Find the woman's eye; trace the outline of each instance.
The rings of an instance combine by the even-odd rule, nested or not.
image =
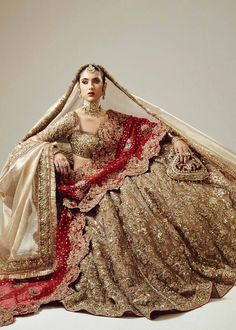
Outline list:
[[[100,83],[100,79],[98,78],[96,79],[94,79],[93,82],[98,83]],[[82,81],[83,84],[87,84],[89,82],[87,81]]]

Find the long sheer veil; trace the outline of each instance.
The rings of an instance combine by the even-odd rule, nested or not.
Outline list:
[[[105,98],[102,102],[104,108],[108,109],[110,108],[119,112],[133,115],[139,117],[144,117],[152,121],[158,119],[164,122],[168,127],[170,131],[183,137],[187,143],[205,156],[210,158],[221,167],[222,166],[231,173],[231,175],[236,176],[236,154],[232,151],[224,146],[214,139],[163,109],[158,106],[153,104],[142,98],[131,93],[117,81],[112,76],[102,65],[96,65],[103,70],[106,76],[107,85]],[[47,110],[45,114],[33,128],[27,133],[23,139],[24,140],[37,133],[48,125],[55,122],[68,112],[74,110],[82,105],[82,100],[79,95],[78,90],[78,75],[79,69],[74,78],[63,95]]]

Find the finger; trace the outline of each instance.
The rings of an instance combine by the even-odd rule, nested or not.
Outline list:
[[[58,173],[62,175],[63,174],[62,169],[59,163],[58,166]]]
[[[67,165],[65,167],[65,175],[68,176],[69,174],[69,165],[67,162]]]
[[[181,155],[182,151],[183,150],[178,151],[180,152],[180,162],[183,162],[183,156]]]
[[[66,177],[68,170],[68,165],[66,160],[66,163],[64,159],[62,165],[63,163],[62,167],[63,165],[63,173]]]
[[[62,174],[62,170],[59,164],[58,167],[58,173],[61,174]]]
[[[68,163],[68,175],[70,175],[72,171],[69,161]]]
[[[187,155],[183,155],[183,157],[182,155],[183,159],[184,165],[186,163],[187,159]],[[183,154],[187,152],[189,150],[187,150],[183,148],[182,151]]]
[[[179,148],[175,146],[174,149],[175,153],[177,154],[181,153],[180,152]]]
[[[176,154],[180,156],[179,157],[180,162],[181,162],[181,158],[180,151],[179,149],[176,149]]]
[[[64,175],[67,176],[67,165],[64,164],[63,167]]]
[[[68,175],[70,175],[71,171],[71,167],[69,161],[68,163]]]
[[[61,162],[62,173],[64,176],[66,172],[64,162],[64,160],[62,164]]]
[[[67,170],[68,176],[70,173],[70,171],[71,169],[69,161],[67,159]]]
[[[58,161],[58,165],[59,171],[62,175],[63,173],[63,167],[60,161]]]
[[[190,159],[192,154],[190,149],[188,148],[187,147],[186,152],[187,152],[190,154],[186,156],[186,161],[187,163]]]
[[[59,164],[56,162],[54,162],[55,168],[58,173],[60,171]]]
[[[68,176],[71,172],[71,167],[69,161],[68,164]]]
[[[72,171],[71,166],[69,166],[69,174],[67,175],[71,175]]]

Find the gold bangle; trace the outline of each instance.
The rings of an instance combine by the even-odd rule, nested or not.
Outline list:
[[[61,152],[61,151],[58,147],[56,143],[53,143],[53,153],[54,157],[56,154]]]

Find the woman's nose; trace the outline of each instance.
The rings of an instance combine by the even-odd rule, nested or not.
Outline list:
[[[88,88],[89,88],[93,87],[93,83],[92,82],[88,82]]]

